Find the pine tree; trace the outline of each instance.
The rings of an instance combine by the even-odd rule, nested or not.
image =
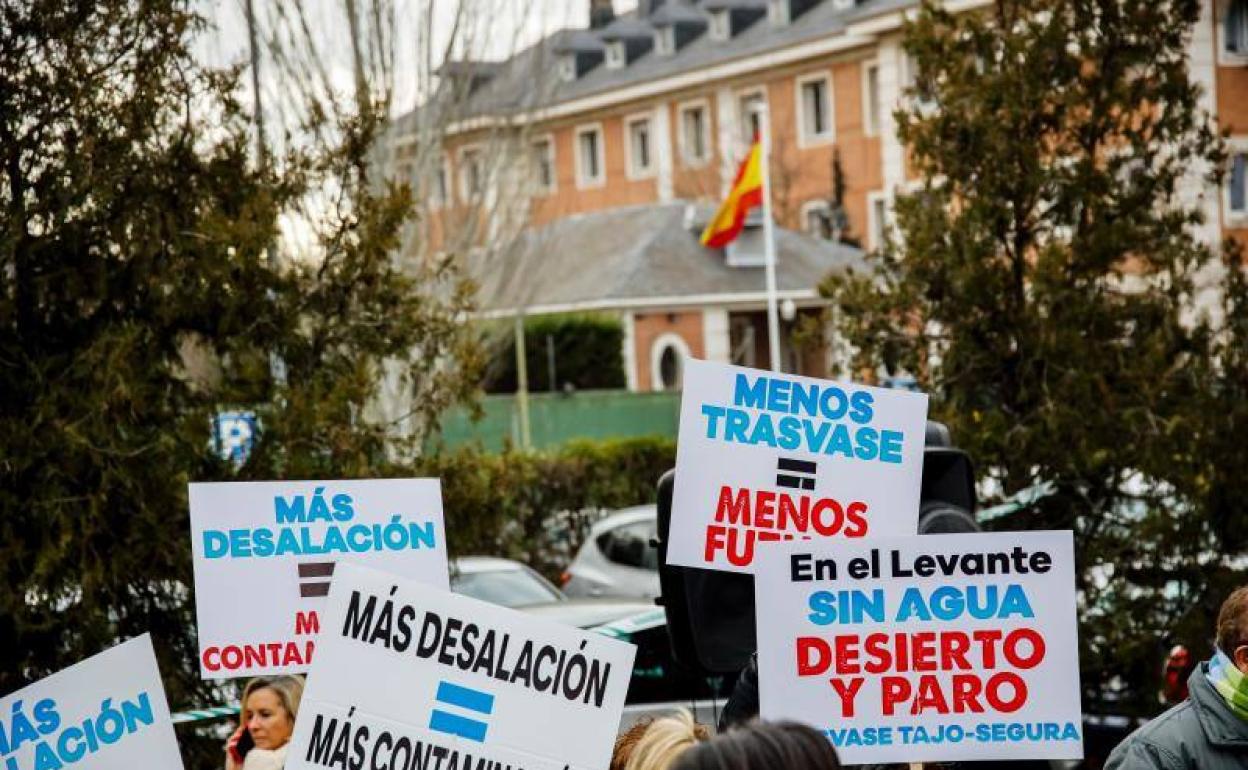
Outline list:
[[[1071,528],[1078,547],[1083,680],[1088,707],[1155,711],[1160,666],[1169,644],[1185,640],[1196,655],[1204,655],[1217,604],[1238,578],[1232,559],[1243,552],[1248,523],[1244,482],[1230,469],[1243,466],[1244,450],[1229,439],[1246,428],[1243,397],[1245,296],[1239,261],[1228,247],[1229,271],[1221,269],[1217,254],[1193,235],[1202,215],[1182,190],[1215,182],[1224,161],[1222,143],[1199,105],[1199,87],[1188,73],[1185,48],[1201,10],[1197,0],[999,0],[981,11],[954,15],[926,4],[906,31],[904,47],[918,73],[904,109],[898,111],[899,133],[923,189],[896,200],[896,237],[872,259],[872,274],[824,286],[839,302],[847,336],[858,352],[853,371],[880,367],[912,373],[933,396],[932,411],[976,459],[986,488],[1005,495],[1048,481],[1057,489],[1038,506],[995,523],[1004,529]],[[1197,302],[1201,278],[1220,275],[1222,305]]]

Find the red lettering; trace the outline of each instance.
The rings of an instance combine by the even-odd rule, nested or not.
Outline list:
[[[854,702],[857,694],[865,680],[861,677],[852,678],[847,686],[840,678],[833,677],[828,680],[840,698],[843,718],[854,718]]]
[[[1011,713],[1016,711],[1024,705],[1027,699],[1027,691],[1026,684],[1020,676],[1012,672],[997,672],[987,681],[986,697],[990,706],[1001,713]],[[1013,697],[1009,700],[1002,699],[1001,691],[1006,685],[1013,689]]]
[[[965,655],[970,648],[970,640],[964,632],[947,632],[942,634],[940,638],[941,648],[940,652],[941,662],[941,668],[947,670],[955,668],[966,670],[972,668]]]
[[[941,689],[940,682],[934,675],[926,674],[919,678],[918,691],[910,711],[911,715],[919,715],[928,709],[933,709],[939,714],[949,714],[949,707]]]
[[[1001,640],[1003,633],[999,630],[977,630],[972,633],[972,639],[981,645],[982,653],[982,668],[989,669],[996,668],[996,652],[995,643]]]
[[[775,528],[776,493],[771,491],[759,490],[756,494],[754,517],[754,525],[761,528]]]
[[[1045,656],[1046,646],[1043,637],[1037,632],[1028,628],[1022,628],[1011,632],[1006,638],[1003,647],[1003,654],[1007,661],[1014,667],[1025,670],[1033,668],[1041,662]],[[1027,642],[1030,647],[1030,655],[1024,657],[1019,655],[1018,648],[1020,642]]]
[[[719,525],[708,525],[704,547],[704,561],[708,563],[714,562],[716,551],[725,548],[726,541],[727,528]]]
[[[221,658],[222,664],[227,670],[234,670],[240,667],[243,663],[243,652],[236,646],[227,646],[222,652]]]
[[[715,515],[715,521],[720,522],[726,521],[731,524],[743,524],[748,526],[750,522],[750,490],[743,488],[737,491],[734,499],[732,487],[726,485],[721,488]]]
[[[866,504],[862,502],[853,502],[846,508],[846,516],[847,526],[844,533],[846,537],[860,537],[865,536],[868,532],[868,523],[865,517],[868,508]]]
[[[913,670],[918,671],[937,671],[936,654],[936,634],[932,632],[919,632],[911,635]]]
[[[839,675],[856,674],[860,672],[861,667],[858,661],[859,655],[858,645],[859,639],[857,635],[843,635],[835,638],[836,664],[836,671]]]
[[[320,632],[319,616],[316,611],[305,612],[297,610],[295,622],[295,635],[315,634]]]
[[[881,704],[885,716],[893,716],[897,705],[909,700],[911,693],[911,687],[909,682],[906,678],[898,676],[886,676],[881,678],[882,696]]]
[[[203,654],[202,659],[204,667],[210,671],[216,671],[220,670],[220,652],[218,648],[214,646],[206,649]]]
[[[726,554],[731,565],[744,567],[749,565],[752,561],[754,546],[755,535],[754,531],[735,528],[730,528],[727,533],[727,547]]]
[[[835,500],[828,498],[822,498],[816,502],[811,513],[811,519],[815,530],[821,535],[828,536],[837,534],[843,525],[844,512],[839,503]],[[824,522],[824,514],[830,511],[832,515],[830,522]]]
[[[889,670],[892,666],[892,656],[888,648],[889,639],[888,635],[881,633],[874,633],[867,636],[864,647],[869,658],[864,668],[868,673],[879,674]]]
[[[952,676],[953,698],[953,708],[956,713],[981,713],[985,710],[979,700],[979,696],[982,689],[982,683],[978,676],[970,674],[956,674]]]
[[[800,532],[806,532],[809,526],[810,498],[806,496],[801,496],[796,507],[792,496],[782,493],[779,497],[779,528],[784,530],[795,529]]]
[[[827,671],[832,659],[832,649],[824,639],[816,637],[798,637],[796,641],[797,671],[799,676],[819,675]]]

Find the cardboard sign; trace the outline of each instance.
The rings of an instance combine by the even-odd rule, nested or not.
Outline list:
[[[608,767],[636,650],[629,644],[371,570],[345,565],[335,576],[317,656],[309,676],[286,765],[287,770],[355,766],[389,770],[423,767],[531,770],[591,770]]]
[[[135,767],[183,768],[150,636],[145,634],[114,647],[0,699],[0,766],[5,770],[41,770],[45,768],[74,767],[83,770],[131,770]]]
[[[346,562],[367,564],[444,589],[449,585],[447,554],[439,480],[433,479],[396,479],[392,480],[201,483],[189,485],[201,676],[208,679],[303,672],[310,666],[329,587],[337,565]]]
[[[1082,758],[1082,739],[1072,533],[1065,531],[912,536],[856,542],[772,544],[762,549],[755,581],[760,600],[756,609],[761,716],[766,719],[792,719],[810,724],[830,737],[843,764]]]
[[[668,561],[675,565],[751,573],[759,542],[789,540],[834,540],[916,533],[927,411],[927,395],[786,375],[688,359],[684,377]]]

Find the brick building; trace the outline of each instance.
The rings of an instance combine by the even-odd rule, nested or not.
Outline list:
[[[773,204],[779,227],[818,239],[842,239],[870,250],[881,242],[895,192],[913,187],[892,118],[911,73],[901,42],[902,17],[918,4],[913,0],[640,0],[637,10],[616,17],[608,0],[591,0],[591,28],[560,31],[503,63],[457,63],[443,72],[465,99],[445,132],[442,154],[417,196],[430,204],[430,231],[435,242],[456,228],[472,227],[476,244],[511,241],[518,232],[545,231],[563,220],[622,208],[666,210],[684,202],[699,202],[703,211],[724,193],[754,129],[752,103],[766,102],[773,132]],[[665,386],[663,379],[650,376],[651,364],[664,355],[661,344],[706,357],[765,365],[767,358],[743,339],[761,337],[762,276],[747,241],[740,254],[696,253],[690,258],[717,261],[756,277],[758,292],[658,292],[658,305],[610,301],[608,294],[561,303],[526,282],[546,285],[558,278],[534,270],[512,273],[518,287],[495,287],[483,301],[485,311],[500,316],[517,310],[515,297],[528,297],[527,312],[590,307],[619,314],[630,332],[624,354],[632,387],[643,390]],[[1230,135],[1231,165],[1224,190],[1207,190],[1195,179],[1187,193],[1207,214],[1201,237],[1214,244],[1227,235],[1248,242],[1248,0],[1208,0],[1190,44],[1190,71],[1204,87],[1205,106]],[[788,292],[790,316],[818,304],[814,285]],[[415,113],[399,123],[398,159],[416,143]],[[843,206],[832,212],[834,152],[844,184]],[[690,240],[696,237],[697,222],[658,217]],[[786,351],[794,366],[819,371],[820,363]],[[984,0],[949,0],[950,10],[972,10]],[[844,264],[845,255],[829,249],[826,265]],[[475,270],[495,270],[499,263],[478,258]],[[784,276],[786,254],[778,260]]]

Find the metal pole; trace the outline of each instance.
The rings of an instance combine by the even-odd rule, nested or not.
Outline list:
[[[517,376],[517,404],[519,413],[520,429],[520,444],[523,449],[531,449],[531,438],[529,413],[527,368],[524,326],[524,315],[522,310],[515,315],[515,341]]]
[[[557,388],[556,382],[557,378],[555,352],[554,348],[553,335],[547,334],[546,338],[549,390],[554,393]]]
[[[759,118],[762,145],[760,158],[762,175],[763,221],[765,248],[765,261],[768,331],[771,371],[782,372],[776,278],[776,260],[774,230],[771,203],[771,190],[769,170],[769,160],[771,152],[771,136],[768,111],[765,103],[759,103],[756,108]]]

